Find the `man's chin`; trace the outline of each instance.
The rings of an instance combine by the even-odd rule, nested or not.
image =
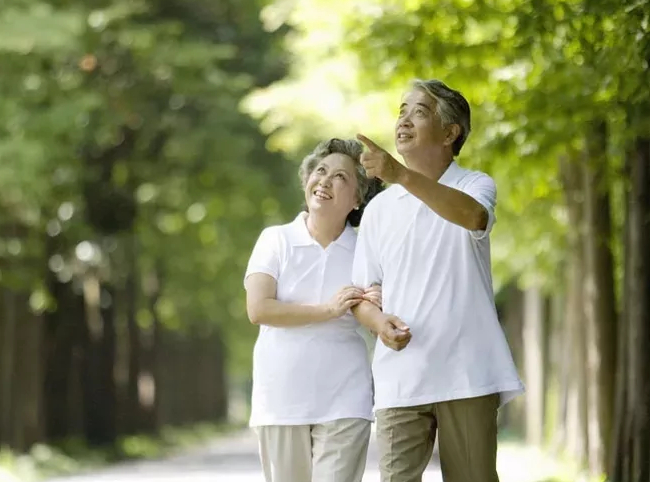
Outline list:
[[[414,146],[409,143],[408,144],[404,144],[396,143],[396,150],[399,155],[403,157],[413,151]]]

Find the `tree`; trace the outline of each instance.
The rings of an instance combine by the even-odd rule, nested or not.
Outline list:
[[[226,376],[247,373],[255,331],[246,323],[241,282],[249,249],[263,225],[283,219],[296,202],[291,163],[265,151],[265,140],[254,121],[239,110],[240,99],[252,88],[277,79],[283,72],[283,58],[275,37],[262,31],[257,3],[215,2],[63,0],[52,3],[14,0],[0,7],[0,64],[2,68],[0,111],[12,120],[0,128],[0,244],[10,243],[11,249],[0,252],[0,269],[10,318],[1,324],[9,347],[23,335],[19,328],[29,317],[23,297],[43,322],[43,349],[32,342],[29,352],[5,351],[1,362],[3,413],[17,427],[21,422],[13,396],[13,367],[26,360],[42,366],[44,427],[38,439],[58,440],[78,433],[94,444],[111,444],[119,433],[152,430],[167,423],[187,423],[206,418],[218,419],[226,414]],[[184,352],[176,367],[186,373],[199,366],[202,376],[162,380],[172,365],[165,351]],[[184,389],[198,391],[207,378],[216,386],[203,392],[202,405],[173,397]],[[0,426],[1,439],[16,447],[16,430],[7,423]],[[158,411],[160,400],[185,404],[172,414]]]

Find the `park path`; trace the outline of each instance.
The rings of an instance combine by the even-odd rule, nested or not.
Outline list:
[[[163,460],[126,463],[117,465],[98,472],[70,477],[51,479],[47,482],[263,482],[260,466],[257,456],[257,447],[254,435],[247,430],[224,438],[215,440],[202,447]],[[499,470],[501,482],[537,482],[551,477],[560,469],[536,450],[517,446],[502,445],[499,454]],[[377,468],[377,454],[374,436],[369,449],[367,469],[363,482],[379,482],[379,474]],[[435,455],[424,477],[422,482],[443,482]]]

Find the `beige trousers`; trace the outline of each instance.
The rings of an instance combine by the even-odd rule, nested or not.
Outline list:
[[[436,435],[438,435],[442,475],[445,482],[499,482],[496,468],[497,446],[497,412],[499,404],[499,394],[411,407],[382,409],[377,411],[377,438],[380,455],[381,482],[421,482],[423,474],[431,458]]]
[[[282,426],[265,426],[257,427],[261,462],[266,482],[361,482],[365,468],[371,425],[367,419],[341,419],[327,423],[312,425]]]

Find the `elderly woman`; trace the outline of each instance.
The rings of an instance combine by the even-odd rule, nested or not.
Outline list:
[[[263,471],[267,482],[361,482],[364,471],[372,416],[372,385],[370,367],[365,342],[357,330],[358,324],[349,310],[364,299],[380,304],[382,296],[378,287],[365,291],[349,284],[356,241],[356,232],[364,207],[381,188],[380,181],[368,179],[359,161],[364,147],[356,140],[331,139],[318,145],[303,161],[299,171],[305,195],[306,211],[299,214],[292,223],[264,228],[253,250],[245,276],[248,315],[252,323],[261,325],[254,351],[252,409],[250,424],[258,434]]]

